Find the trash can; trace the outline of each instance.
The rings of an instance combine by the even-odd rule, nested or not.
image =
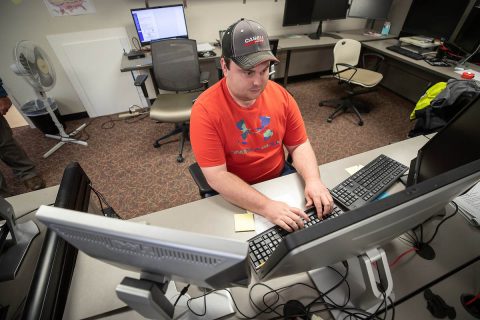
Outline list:
[[[24,113],[32,122],[35,126],[45,134],[53,134],[51,135],[59,134],[59,131],[47,110],[45,103],[48,103],[52,110],[63,127],[65,127],[60,114],[55,100],[51,98],[48,98],[45,100],[38,99],[29,101],[20,108],[22,113]]]

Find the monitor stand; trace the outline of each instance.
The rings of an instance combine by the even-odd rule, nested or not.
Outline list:
[[[188,303],[190,296],[186,294],[180,299],[175,307],[173,305],[178,297],[179,293],[174,283],[165,277],[147,273],[141,273],[140,280],[136,279],[125,277],[116,289],[118,298],[124,302],[131,308],[146,318],[151,319],[175,319],[179,320],[202,319],[219,319],[231,315],[235,313],[231,296],[227,289],[213,292],[206,295],[205,298],[201,297],[192,300]],[[197,315],[190,311],[193,310]]]
[[[27,253],[31,243],[35,237],[39,234],[39,230],[36,224],[31,220],[24,223],[16,223],[13,209],[10,203],[1,197],[0,198],[0,220],[5,220],[8,234],[0,240],[0,267],[0,281],[13,280],[21,266],[23,260]]]
[[[336,39],[342,39],[342,37],[336,34],[332,33],[326,33],[322,32],[322,22],[324,22],[320,20],[319,23],[316,33],[309,34],[308,36],[310,39],[317,40],[321,38],[322,36],[326,37],[330,37]]]
[[[347,305],[344,307],[351,307],[361,309],[373,314],[378,310],[384,309],[384,295],[394,300],[394,296],[392,292],[393,283],[387,258],[383,249],[379,248],[375,248],[366,252],[359,256],[348,260],[348,274],[345,280],[349,283],[349,288],[344,284],[342,284],[327,294],[328,298],[339,305]],[[340,275],[330,268],[326,267],[307,272],[312,281],[320,292],[326,292],[336,285],[341,279]],[[345,273],[345,267],[341,262],[333,266],[343,275]],[[340,319],[341,311],[331,310],[335,319]],[[376,267],[372,267],[375,263]]]

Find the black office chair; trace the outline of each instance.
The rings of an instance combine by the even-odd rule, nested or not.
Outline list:
[[[358,118],[358,125],[362,126],[363,122],[358,109],[359,103],[352,98],[355,96],[373,91],[375,86],[379,84],[383,77],[383,75],[377,72],[381,62],[384,58],[380,55],[372,53],[363,55],[363,66],[366,67],[366,59],[369,57],[374,57],[376,61],[373,67],[374,71],[358,67],[361,48],[360,42],[350,39],[342,39],[337,42],[334,48],[334,56],[333,75],[338,79],[340,84],[344,85],[348,96],[333,100],[325,100],[320,102],[318,106],[332,106],[336,108],[332,114],[327,118],[327,122],[332,122],[335,117],[349,110],[353,111]],[[369,110],[363,106],[364,111]],[[361,87],[361,89],[354,89],[357,87]]]
[[[191,175],[199,190],[199,195],[200,193],[201,198],[205,198],[207,195],[210,196],[218,194],[208,183],[199,166],[196,162],[189,166],[189,171]],[[290,164],[292,164],[293,160],[290,154],[287,157],[286,161]]]
[[[181,133],[179,149],[179,154],[177,157],[177,162],[184,162],[183,152],[184,142],[188,137],[191,109],[194,101],[202,91],[208,87],[209,72],[201,72],[200,70],[195,40],[187,39],[169,39],[151,42],[152,62],[155,79],[159,89],[167,91],[172,91],[176,93],[163,93],[158,95],[150,109],[150,118],[160,122],[174,123],[175,127],[173,131],[157,139],[153,146],[157,148],[161,146],[160,141],[168,138],[176,134]],[[136,81],[136,85],[141,85],[143,91],[146,77],[143,74],[143,79]]]

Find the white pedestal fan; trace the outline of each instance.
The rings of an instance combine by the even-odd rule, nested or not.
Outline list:
[[[43,155],[45,159],[66,143],[73,143],[87,146],[87,142],[75,139],[74,136],[86,127],[86,124],[83,124],[75,130],[69,134],[65,132],[63,126],[59,121],[51,107],[52,99],[47,98],[46,92],[50,90],[54,87],[56,78],[53,67],[45,51],[31,41],[22,40],[18,42],[14,50],[14,55],[15,63],[10,66],[14,73],[25,78],[28,83],[32,86],[38,98],[36,101],[38,109],[45,107],[55,125],[59,131],[59,135],[45,134],[46,137],[61,141]]]

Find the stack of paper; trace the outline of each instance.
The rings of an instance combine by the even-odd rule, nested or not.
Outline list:
[[[454,199],[458,206],[460,212],[471,224],[476,226],[480,226],[480,183],[478,183],[466,193]]]
[[[202,52],[213,51],[214,49],[214,47],[208,43],[197,43],[197,50],[198,52]]]

